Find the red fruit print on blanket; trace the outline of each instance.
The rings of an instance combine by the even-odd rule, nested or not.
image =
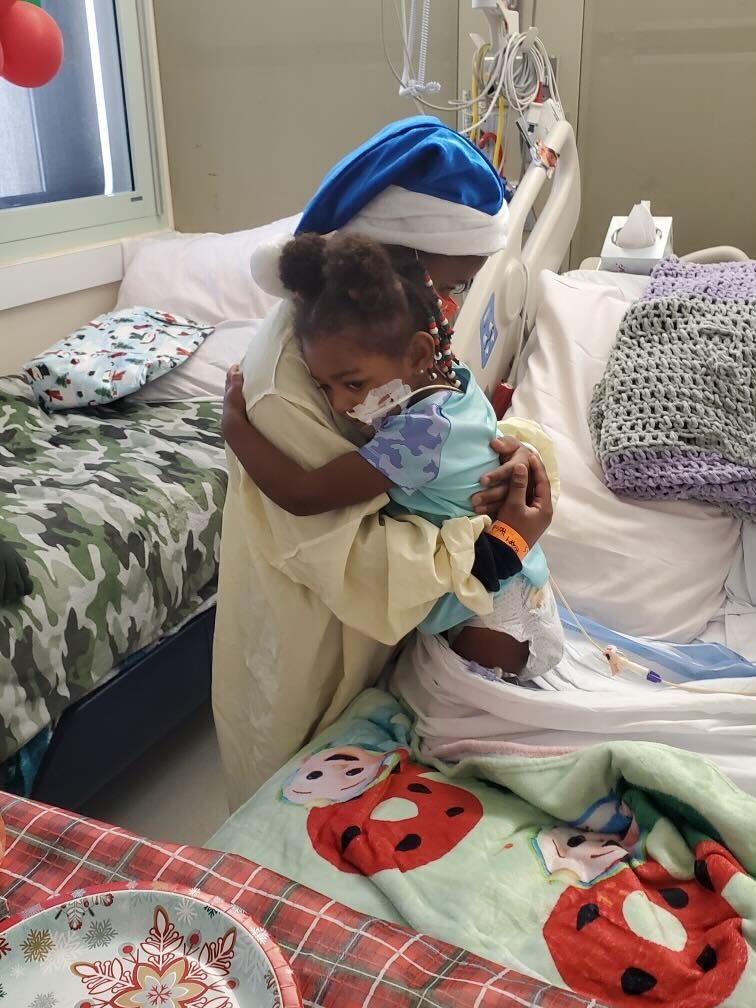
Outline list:
[[[308,814],[307,830],[315,852],[343,872],[371,876],[381,871],[393,869],[406,872],[439,860],[454,849],[482,818],[483,812],[480,802],[473,794],[457,786],[437,781],[426,776],[427,768],[409,763],[405,751],[392,773],[359,796],[341,804],[312,809]]]
[[[731,854],[715,842],[706,841],[696,848],[695,879],[679,881],[654,861],[623,871],[586,889],[569,887],[560,897],[544,927],[544,936],[561,978],[575,992],[621,1008],[651,1005],[660,1008],[716,1008],[732,994],[745,968],[749,951],[741,932],[742,920],[722,894],[729,881],[743,870]]]

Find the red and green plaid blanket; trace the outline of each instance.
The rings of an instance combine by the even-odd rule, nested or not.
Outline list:
[[[10,912],[32,913],[51,897],[84,887],[111,882],[159,881],[197,888],[238,905],[267,928],[289,957],[306,1008],[492,1008],[506,1004],[523,1008],[577,1008],[588,1005],[582,998],[537,982],[399,926],[368,918],[244,858],[205,849],[151,841],[115,827],[0,792],[0,811],[7,833],[7,850],[0,869],[0,897],[6,898]]]

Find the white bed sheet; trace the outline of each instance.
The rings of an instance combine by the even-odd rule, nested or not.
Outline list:
[[[740,548],[726,583],[727,599],[724,616],[725,637],[727,645],[749,660],[756,663],[756,523],[744,523]]]
[[[568,634],[566,653],[556,670],[536,681],[531,688],[491,681],[471,673],[443,642],[418,634],[402,652],[391,680],[392,690],[416,713],[416,728],[426,754],[440,754],[444,747],[464,740],[519,743],[536,746],[579,749],[606,741],[621,740],[662,743],[697,753],[718,767],[746,792],[756,797],[756,678],[701,680],[695,686],[707,693],[650,684],[633,676],[611,679],[604,658],[576,633]]]
[[[613,342],[613,331],[627,306],[644,292],[649,278],[578,269],[559,278],[543,274],[543,309],[522,359],[512,411],[540,421],[555,440],[564,489],[553,528],[543,542],[560,586],[577,610],[619,631],[684,642],[698,638],[725,644],[751,661],[756,661],[756,527],[725,518],[716,509],[691,502],[637,503],[613,497],[605,487],[592,449],[585,420],[592,387],[600,377]],[[712,537],[717,540],[718,556],[704,544]],[[661,563],[644,562],[650,551]],[[690,557],[700,557],[700,564],[690,562]],[[608,585],[611,598],[601,589]]]

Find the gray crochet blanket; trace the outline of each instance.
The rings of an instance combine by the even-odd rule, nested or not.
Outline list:
[[[636,499],[691,499],[715,503],[745,519],[756,520],[756,261],[708,265],[683,264],[674,257],[656,266],[644,297],[629,308],[623,320],[603,378],[594,391],[588,418],[594,447],[610,490]]]

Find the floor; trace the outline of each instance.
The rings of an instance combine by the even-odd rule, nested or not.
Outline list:
[[[223,785],[221,763],[209,704],[143,757],[110,785],[107,790],[91,800],[82,811],[90,817],[112,823],[151,838],[202,846],[228,816],[228,810]]]

